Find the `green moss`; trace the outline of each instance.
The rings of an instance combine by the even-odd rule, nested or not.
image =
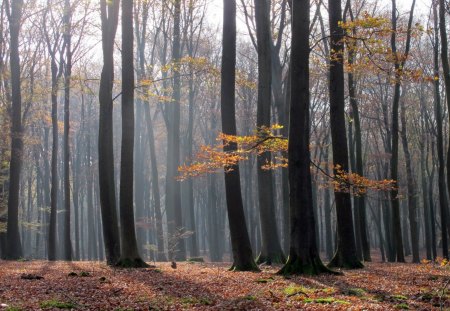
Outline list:
[[[11,306],[7,306],[9,307],[6,307],[5,311],[21,311],[23,310],[19,307]]]
[[[342,300],[338,300],[332,297],[326,297],[324,298],[314,298],[316,299],[309,298],[305,298],[303,301],[306,303],[310,303],[327,304],[334,304],[332,303],[341,304],[350,304],[349,302]]]
[[[40,307],[44,309],[54,308],[63,309],[72,309],[76,307],[75,304],[74,304],[70,302],[64,302],[54,299],[50,300],[43,301],[40,303]]]
[[[119,268],[145,268],[150,267],[140,258],[133,258],[135,259],[127,258],[123,258],[119,260],[115,266]]]
[[[406,296],[402,295],[392,295],[391,298],[397,300],[407,300],[408,298]]]
[[[272,277],[268,277],[270,278],[261,278],[256,280],[255,282],[258,283],[267,283],[275,279]]]
[[[90,273],[86,271],[81,271],[83,272],[80,272],[79,276],[82,277],[89,277],[90,275]]]
[[[212,305],[212,303],[209,299],[205,298],[187,297],[185,297],[181,299],[181,303],[185,304],[194,305]]]
[[[308,275],[317,275],[322,273],[337,274],[341,274],[341,273],[331,270],[324,266],[322,262],[319,257],[312,258],[308,260],[304,261],[300,257],[294,258],[289,257],[286,263],[283,267],[278,273],[284,275],[301,275],[299,274]]]
[[[255,261],[253,260],[241,265],[236,265],[234,262],[233,264],[230,268],[229,271],[238,272],[260,272],[260,270]]]
[[[288,296],[293,296],[299,294],[303,294],[307,296],[312,293],[314,293],[314,289],[311,289],[306,287],[295,285],[289,285],[289,286],[283,289],[283,293]]]
[[[256,301],[257,299],[256,297],[251,295],[247,295],[247,296],[242,297],[242,299],[252,301]]]
[[[409,310],[409,306],[405,303],[403,303],[395,305],[395,309]]]

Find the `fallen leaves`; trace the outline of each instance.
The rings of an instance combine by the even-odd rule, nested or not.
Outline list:
[[[323,275],[315,277],[305,277],[299,276],[287,278],[276,274],[278,268],[262,267],[262,273],[228,271],[229,264],[217,264],[197,262],[177,263],[177,269],[171,269],[171,263],[156,263],[157,268],[139,269],[113,269],[102,263],[92,262],[75,262],[71,263],[35,261],[25,262],[12,262],[0,261],[0,310],[60,309],[65,308],[80,310],[239,310],[247,309],[264,310],[396,310],[400,309],[439,310],[441,305],[445,308],[450,307],[450,291],[444,287],[450,276],[449,267],[430,263],[414,264],[367,263],[366,268],[353,271],[345,271],[343,276]],[[44,279],[22,279],[21,275],[42,276]]]

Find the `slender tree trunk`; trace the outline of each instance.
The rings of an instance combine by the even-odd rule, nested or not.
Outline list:
[[[125,267],[147,267],[147,265],[141,258],[138,250],[134,219],[133,194],[134,196],[133,186],[134,137],[135,118],[134,113],[134,91],[135,87],[134,76],[134,61],[133,46],[134,42],[133,23],[133,2],[124,0],[122,3],[122,135],[121,154],[120,177],[120,214],[121,256],[117,265]]]
[[[272,171],[263,168],[271,159],[270,153],[266,152],[257,157],[258,195],[262,241],[262,248],[256,263],[284,263],[285,259],[280,242],[276,223]],[[271,119],[271,100],[272,68],[270,24],[270,8],[269,1],[265,0],[255,0],[256,29],[257,33],[258,67],[258,94],[257,117],[257,128],[259,132],[270,127]]]
[[[401,105],[401,117],[402,129],[400,133],[405,157],[405,161],[407,177],[408,207],[409,223],[410,227],[411,245],[413,259],[412,259],[414,263],[420,263],[419,252],[419,240],[417,214],[417,209],[416,190],[417,188],[412,167],[412,163],[407,136],[406,109],[403,102]]]
[[[114,62],[113,58],[114,42],[118,22],[119,0],[113,0],[110,4],[105,0],[101,0],[102,34],[103,60],[103,67],[101,75],[99,95],[100,108],[99,121],[98,152],[99,177],[100,195],[100,202],[106,260],[109,265],[116,264],[120,256],[120,242],[117,218],[114,170],[113,135],[113,111],[112,90],[114,78]]]
[[[235,99],[236,63],[236,0],[224,0],[223,30],[221,80],[221,107],[222,129],[223,133],[229,135],[236,135]],[[254,271],[258,269],[253,258],[253,254],[246,225],[241,192],[240,174],[238,165],[233,165],[235,166],[226,168],[225,179],[226,197],[232,249],[233,255],[233,265],[232,269],[236,271]],[[235,144],[229,144],[223,147],[225,152],[231,152],[236,151],[237,147]]]
[[[64,43],[66,50],[66,64],[64,74],[64,133],[63,142],[64,146],[63,150],[64,154],[64,208],[65,212],[64,217],[64,252],[63,259],[70,262],[72,259],[71,225],[70,182],[70,146],[69,142],[70,120],[70,84],[72,65],[71,36],[71,9],[70,0],[65,0],[64,11]]]
[[[173,74],[173,102],[170,108],[170,122],[168,134],[168,146],[166,192],[166,206],[168,221],[169,247],[169,256],[171,260],[186,260],[186,256],[185,241],[182,237],[184,229],[183,230],[181,203],[181,185],[176,179],[178,172],[177,170],[180,163],[180,115],[181,85],[180,73],[177,68],[181,57],[181,38],[180,34],[181,12],[181,0],[174,0],[174,7],[173,42],[172,52]]]
[[[8,205],[7,231],[6,236],[6,258],[11,259],[18,259],[23,256],[20,233],[19,232],[19,199],[20,177],[23,158],[23,137],[22,114],[21,81],[20,75],[21,71],[20,65],[19,42],[19,36],[23,4],[23,0],[7,0],[10,28],[10,58],[11,80],[12,93],[11,128],[11,150],[9,176]]]
[[[330,101],[330,121],[332,141],[333,159],[335,174],[340,170],[347,174],[348,170],[348,163],[349,159],[348,155],[345,118],[344,79],[343,56],[343,29],[338,25],[342,20],[342,16],[341,1],[329,0],[329,12],[331,40],[330,50],[335,52],[331,55],[330,68],[330,81],[329,85]],[[350,193],[335,191],[335,196],[337,219],[337,251],[328,266],[333,267],[360,268],[363,266],[357,257],[352,214]]]
[[[439,25],[441,40],[441,56],[444,81],[447,106],[450,110],[450,68],[448,56],[448,43],[446,27],[447,27],[445,19],[446,11],[446,4],[445,0],[439,0]],[[441,199],[441,193],[440,195],[441,230],[442,234],[442,249],[444,258],[449,258],[448,249],[447,224],[447,214],[448,206]],[[450,191],[450,143],[449,143],[447,155],[447,183],[448,191]],[[440,171],[439,169],[439,187],[444,184],[442,181],[442,171],[444,166],[441,163],[443,156],[443,150],[440,150],[440,153],[438,154]],[[437,135],[442,135],[442,125],[440,130]],[[443,147],[442,144],[438,145],[438,148]],[[441,137],[441,141],[443,144],[443,138]],[[437,106],[437,98],[435,98]],[[443,192],[442,197],[445,196]],[[439,142],[439,136],[438,137],[438,144]]]
[[[292,7],[293,11],[291,43],[291,79],[292,85],[290,103],[289,141],[288,151],[289,167],[290,207],[290,249],[288,261],[279,272],[283,274],[317,274],[323,272],[331,272],[322,264],[316,244],[316,238],[313,201],[312,196],[312,183],[311,179],[309,141],[310,143],[310,111],[309,76],[309,56],[310,52],[309,41],[309,32],[310,21],[309,12],[310,4],[308,0],[292,0]]]

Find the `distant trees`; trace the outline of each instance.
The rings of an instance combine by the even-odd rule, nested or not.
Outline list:
[[[434,259],[440,246],[444,257],[448,257],[448,207],[444,149],[449,125],[441,105],[449,78],[445,1],[435,1],[429,25],[414,15],[415,2],[400,14],[395,0],[390,8],[377,6],[375,1],[354,2],[330,1],[325,11],[322,3],[307,3],[302,0],[258,0],[224,1],[223,41],[215,37],[214,6],[205,0],[178,0],[100,1],[99,5],[75,0],[26,2],[9,0],[0,3],[0,140],[0,256],[58,259],[104,259],[111,265],[144,266],[144,261],[203,257],[218,262],[232,255],[235,270],[258,270],[257,263],[285,263],[282,273],[328,273],[318,254],[325,251],[332,267],[358,268],[378,248],[383,261],[420,260],[420,247],[426,247],[426,258]],[[186,167],[216,175],[179,182]],[[245,19],[246,33],[236,33],[236,13]],[[120,15],[122,19],[122,38],[115,38]],[[93,26],[97,19],[102,33],[98,34]],[[101,57],[94,47],[102,44]],[[96,65],[103,55],[103,67]],[[376,187],[389,191],[375,193]],[[115,78],[116,69],[123,73]],[[289,262],[283,256],[288,250]]]

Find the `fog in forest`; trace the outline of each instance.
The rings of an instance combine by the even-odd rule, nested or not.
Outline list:
[[[332,268],[358,268],[369,261],[410,262],[448,258],[449,206],[449,137],[450,73],[448,58],[448,9],[443,0],[429,2],[397,1],[302,1],[130,0],[3,0],[0,5],[0,256],[4,259],[29,259],[75,261],[105,261],[109,265],[144,268],[149,262],[182,261],[228,262],[236,270],[258,270],[259,264],[281,264],[283,273],[320,273]]]

